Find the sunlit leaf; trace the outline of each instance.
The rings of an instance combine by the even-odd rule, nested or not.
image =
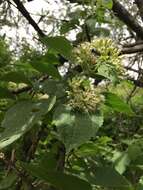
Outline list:
[[[116,82],[118,79],[117,74],[113,66],[107,65],[108,64],[103,64],[99,66],[98,69],[98,74],[105,77],[106,78],[112,81],[112,82]]]
[[[111,0],[102,0],[102,4],[105,8],[110,9],[112,9],[113,5],[113,1]]]
[[[123,113],[130,115],[133,115],[133,112],[130,106],[126,103],[119,97],[115,94],[108,92],[107,92],[104,94],[106,98],[105,104],[111,107],[113,110]]]

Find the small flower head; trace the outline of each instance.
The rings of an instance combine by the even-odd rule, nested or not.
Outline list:
[[[104,100],[104,96],[101,93],[99,88],[94,88],[90,81],[84,77],[75,77],[69,81],[69,90],[67,91],[68,97],[68,105],[72,107],[75,111],[76,110],[84,112],[92,112],[92,113],[98,110],[99,106],[101,105]]]
[[[117,72],[121,72],[123,68],[121,64],[121,59],[119,56],[120,51],[118,49],[111,39],[106,38],[102,38],[100,39],[96,39],[91,42],[92,43],[86,42],[85,42],[81,44],[76,48],[74,49],[73,54],[73,58],[75,63],[80,64],[85,74],[89,74],[90,76],[96,74],[98,66],[102,64],[108,64],[114,66],[114,67]]]

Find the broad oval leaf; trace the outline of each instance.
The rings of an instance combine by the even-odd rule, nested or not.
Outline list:
[[[73,112],[70,107],[66,106],[59,106],[55,112],[54,116],[54,120],[53,123],[57,126],[58,134],[59,134],[61,139],[65,145],[67,152],[68,152],[74,148],[76,148],[82,144],[88,141],[91,137],[95,137],[97,130],[102,126],[103,122],[103,117],[100,113],[99,115],[94,114],[90,115],[89,113],[73,113]]]

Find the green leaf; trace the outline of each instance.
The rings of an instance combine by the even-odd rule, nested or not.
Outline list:
[[[1,82],[2,81],[4,81],[11,82],[9,81],[16,83],[23,83],[30,84],[30,82],[23,72],[17,71],[13,71],[9,72],[0,77]]]
[[[100,154],[101,150],[101,148],[103,153],[103,149],[100,147],[106,147],[106,152],[108,152],[108,145],[107,147],[108,142],[112,141],[111,140],[110,138],[106,136],[101,136],[103,137],[98,138],[98,140],[91,142],[93,141],[90,141],[80,146],[81,147],[76,150],[76,154],[80,156],[81,157],[87,157],[91,156],[92,157]]]
[[[89,27],[91,31],[94,30],[95,26],[97,22],[98,21],[94,18],[90,18],[86,20],[86,23],[88,27]]]
[[[108,188],[129,188],[130,190],[131,185],[124,176],[120,175],[115,169],[108,167],[97,167],[95,168],[94,177],[94,184],[97,185]]]
[[[58,53],[59,53],[65,57],[65,58],[69,58],[71,57],[72,47],[71,43],[65,38],[61,36],[57,36],[55,37],[45,37],[42,39],[43,43],[45,43],[48,47],[52,49]]]
[[[43,61],[45,60],[38,60],[40,61],[36,60],[32,62],[31,63],[32,67],[38,71],[42,73],[47,74],[53,77],[53,78],[60,79],[61,79],[61,77],[58,70],[53,64],[46,62]]]
[[[3,176],[5,177],[0,181],[0,190],[8,189],[15,183],[16,183],[17,178],[16,174],[11,172],[11,174],[10,172],[7,176]]]
[[[48,152],[40,153],[39,158],[37,162],[38,166],[43,167],[45,170],[50,171],[55,170],[57,167],[57,160],[55,154],[51,151],[52,152]]]
[[[102,23],[106,22],[105,21],[105,8],[102,4],[102,0],[97,0],[96,7],[96,18],[97,22]]]
[[[57,98],[60,98],[65,96],[66,95],[64,83],[60,82],[62,81],[53,80],[55,79],[51,79],[47,80],[43,82],[40,84],[40,88],[42,91],[43,92],[49,95],[56,95]]]
[[[25,101],[19,102],[9,109],[6,113],[3,121],[1,125],[1,127],[3,127],[5,129],[3,133],[1,133],[0,140],[0,149],[1,149],[9,145],[18,139],[24,134],[35,124],[40,120],[42,116],[52,109],[53,106],[55,102],[55,97],[53,97],[46,100],[42,100],[36,103],[34,103],[30,101]]]
[[[77,19],[73,19],[69,21],[63,21],[63,22],[60,29],[60,33],[63,34],[64,34],[70,31],[71,30],[76,28],[76,25],[80,24],[79,23],[78,19],[76,18]]]
[[[53,185],[58,189],[63,190],[91,190],[91,187],[89,183],[84,180],[81,179],[75,176],[68,174],[67,174],[60,172],[52,171],[48,171],[43,167],[41,167],[37,165],[28,165],[24,164],[26,169],[34,176],[49,183]]]
[[[143,188],[143,184],[138,183],[136,189],[137,190],[142,190]]]
[[[123,152],[115,152],[113,159],[112,159],[114,163],[114,166],[116,170],[117,171],[121,174],[123,174],[126,170],[127,166],[130,164],[130,160],[129,155],[125,152],[121,153]]]
[[[0,98],[8,99],[6,98],[10,99],[14,99],[14,95],[6,88],[4,87],[0,87]]]
[[[103,116],[101,115],[81,113],[73,113],[70,107],[66,106],[59,106],[55,112],[54,116],[54,120],[53,122],[57,127],[58,131],[58,135],[59,133],[61,139],[65,145],[67,152],[68,152],[74,148],[76,148],[82,144],[88,141],[91,137],[95,137],[97,130],[102,126],[103,122]]]
[[[76,154],[80,156],[81,157],[85,157],[94,156],[98,155],[96,154],[99,153],[99,149],[97,144],[95,143],[90,142],[83,144],[76,152]]]
[[[91,35],[95,35],[99,37],[102,37],[100,36],[105,37],[109,37],[110,33],[110,30],[108,28],[102,27],[96,27],[97,21],[97,19],[95,18],[90,18],[86,20],[86,23],[91,34]]]
[[[110,30],[108,28],[102,27],[96,27],[93,32],[93,34],[96,34],[94,35],[101,37],[99,36],[105,37],[109,37],[110,33]]]
[[[110,9],[112,9],[113,5],[113,1],[111,0],[102,0],[102,4],[105,8]]]
[[[50,64],[56,65],[59,64],[59,60],[58,56],[55,55],[51,53],[48,52],[44,55],[43,59],[44,57],[44,61],[49,63]]]
[[[137,185],[136,186],[136,190],[142,190],[143,188],[143,176],[141,176]]]
[[[105,103],[106,105],[111,107],[113,110],[123,113],[130,115],[133,115],[134,114],[132,110],[128,104],[126,103],[119,97],[115,94],[108,92],[104,93],[104,94],[106,98]]]
[[[137,140],[131,144],[128,148],[127,152],[129,159],[130,157],[131,162],[135,164],[136,165],[143,165],[143,150],[142,152],[143,148],[143,139],[141,138],[138,140]]]
[[[112,81],[113,82],[117,82],[118,78],[115,70],[113,66],[106,64],[101,64],[98,68],[98,73],[96,74],[98,74],[105,77],[106,78]]]

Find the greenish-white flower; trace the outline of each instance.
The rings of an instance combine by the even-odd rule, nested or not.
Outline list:
[[[73,54],[73,61],[78,64],[80,64],[85,74],[89,74],[90,76],[96,74],[98,67],[102,64],[106,64],[111,65],[115,68],[116,72],[120,73],[121,74],[123,70],[123,67],[121,63],[121,59],[119,55],[120,53],[119,49],[116,46],[112,40],[107,38],[99,38],[101,39],[96,39],[91,42],[84,42],[74,49]],[[94,49],[98,51],[96,52],[99,52],[99,54],[94,53]]]
[[[104,97],[101,93],[101,91],[99,87],[94,87],[89,80],[84,77],[75,77],[69,81],[69,90],[67,91],[68,97],[68,105],[72,107],[75,110],[86,112],[93,112],[97,111],[100,106],[104,101]]]

